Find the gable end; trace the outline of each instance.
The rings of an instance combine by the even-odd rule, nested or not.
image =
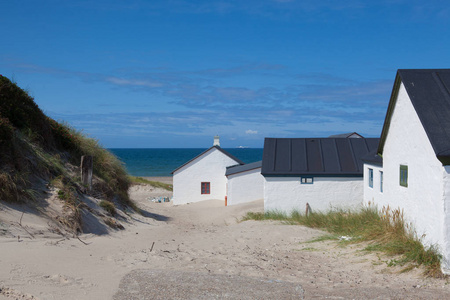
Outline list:
[[[378,153],[382,155],[384,146],[389,129],[393,111],[395,107],[400,87],[402,82],[414,109],[425,131],[435,153],[437,158],[445,165],[450,164],[450,69],[433,69],[411,70],[405,70],[399,69],[397,73],[381,135]]]

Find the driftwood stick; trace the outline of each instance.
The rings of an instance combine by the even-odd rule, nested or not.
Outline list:
[[[152,252],[155,242],[153,242],[151,247],[150,252]]]
[[[88,245],[92,243],[87,243],[83,241],[77,236],[76,236],[78,240],[84,244],[84,245]]]
[[[22,226],[22,223],[21,223],[24,213],[23,211],[19,221],[19,225]]]

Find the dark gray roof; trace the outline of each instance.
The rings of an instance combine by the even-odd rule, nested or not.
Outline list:
[[[438,159],[445,165],[450,164],[450,69],[411,69],[407,70],[398,70],[390,100],[381,136],[378,152],[382,153],[385,141],[389,128],[391,119],[401,82],[403,82],[409,97],[416,112],[428,137]]]
[[[214,146],[209,148],[200,154],[188,161],[171,172],[171,174],[172,174],[179,169],[193,161],[202,156],[209,151],[214,148],[215,148],[238,163],[239,165],[243,165],[245,163],[223,149],[219,146]]]
[[[352,132],[350,133],[346,133],[334,135],[330,135],[329,138],[349,138],[353,135],[357,135],[359,138],[363,138],[364,137],[356,132]]]
[[[264,144],[262,168],[262,175],[267,176],[295,176],[299,175],[334,176],[363,176],[363,166],[362,157],[371,151],[376,149],[379,141],[379,138],[360,138],[356,139],[340,138],[266,138]]]
[[[375,149],[371,151],[366,155],[362,157],[362,161],[365,163],[369,163],[371,164],[383,166],[383,160],[381,156],[376,152],[378,152],[377,149]]]
[[[257,161],[259,162],[255,162],[247,164],[234,166],[227,167],[226,174],[225,173],[226,176],[243,172],[259,168],[261,168],[262,164],[262,161]]]

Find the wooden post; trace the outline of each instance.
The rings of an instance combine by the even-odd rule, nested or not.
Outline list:
[[[305,214],[307,218],[308,216],[308,215],[311,209],[309,203],[306,203],[306,207]]]
[[[90,191],[92,186],[93,166],[93,157],[91,156],[82,156],[81,159],[81,180],[83,185],[87,186],[89,191]]]
[[[227,196],[225,196],[225,206],[227,206]]]

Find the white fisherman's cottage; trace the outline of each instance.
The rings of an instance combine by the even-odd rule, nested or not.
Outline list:
[[[392,92],[378,148],[378,158],[374,152],[371,157],[366,157],[364,168],[365,184],[364,199],[366,203],[374,203],[380,208],[388,205],[393,209],[402,208],[407,222],[411,222],[418,237],[422,237],[425,245],[437,245],[443,257],[441,264],[443,273],[450,274],[450,88],[450,70],[445,68],[440,70],[398,70]]]
[[[216,136],[214,140],[214,145],[196,157],[187,162],[172,172],[173,176],[173,203],[176,205],[202,201],[207,200],[223,200],[225,203],[225,197],[227,194],[227,178],[225,175],[227,167],[239,165],[243,165],[243,162],[220,147],[219,138]]]
[[[332,208],[347,208],[361,205],[363,201],[363,166],[362,157],[366,155],[371,151],[377,149],[379,138],[265,138],[261,173],[264,177],[264,211],[270,211],[274,210],[289,213],[294,210],[304,213],[308,203],[311,211],[326,211]]]

